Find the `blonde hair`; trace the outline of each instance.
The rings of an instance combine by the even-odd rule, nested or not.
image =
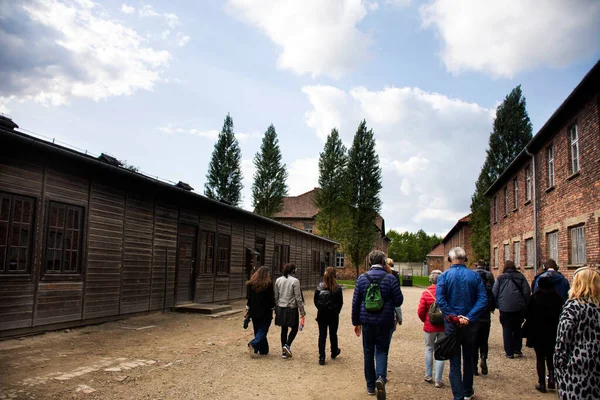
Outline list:
[[[573,284],[569,292],[569,300],[576,300],[581,303],[585,302],[600,305],[600,273],[597,269],[590,267],[582,267],[575,271],[573,279]]]
[[[392,273],[392,268],[393,270],[394,263],[393,259],[389,258],[387,258],[385,262],[385,264],[384,268],[386,269],[387,273]]]

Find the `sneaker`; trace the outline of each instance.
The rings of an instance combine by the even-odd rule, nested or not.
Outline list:
[[[340,355],[341,351],[340,347],[339,349],[338,347],[337,351],[331,354],[331,359],[336,359],[336,357]]]
[[[513,359],[514,357],[514,355],[510,355],[506,354],[506,358]]]
[[[367,388],[367,394],[370,396],[375,396],[376,394],[375,390],[373,389],[371,389]]]
[[[288,345],[284,345],[282,349],[283,349],[283,353],[286,354],[287,358],[292,358],[292,353],[290,347]]]
[[[324,358],[320,358],[319,361],[319,365],[325,365],[325,360]]]
[[[515,351],[514,356],[518,358],[519,358],[524,356],[522,352],[520,351]]]
[[[250,343],[248,343],[248,351],[251,358],[255,358],[258,352],[256,351]]]
[[[282,359],[287,359],[288,357],[286,353],[287,352],[282,352]]]
[[[432,376],[425,376],[425,379],[424,377],[425,382],[430,383],[434,382],[433,381],[433,380]]]
[[[537,385],[536,383],[535,389],[540,392],[542,393],[546,393],[547,391],[544,385],[538,383]]]
[[[464,396],[464,400],[471,400],[475,398],[475,394],[473,393],[470,395],[466,395]]]
[[[376,390],[377,400],[385,400],[386,398],[385,383],[382,377],[380,376],[376,381]]]
[[[481,370],[481,374],[485,376],[488,375],[488,369],[486,359],[482,359],[480,364]]]
[[[444,387],[444,383],[441,381],[436,381],[434,386],[436,387],[434,388],[442,388]]]

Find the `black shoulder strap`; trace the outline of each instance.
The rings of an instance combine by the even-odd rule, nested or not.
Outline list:
[[[508,278],[517,288],[521,296],[521,298],[524,298],[524,294],[522,289],[521,287],[515,280],[512,276],[508,276],[510,277]]]

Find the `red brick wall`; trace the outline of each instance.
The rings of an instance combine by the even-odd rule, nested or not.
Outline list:
[[[428,256],[427,259],[428,270],[427,272],[428,276],[432,271],[437,269],[440,270],[444,270],[444,256]]]
[[[463,248],[465,251],[469,260],[467,265],[471,265],[477,260],[473,260],[473,253],[471,243],[471,239],[472,231],[469,224],[465,224],[455,231],[447,240],[444,244],[443,268],[439,269],[445,270],[449,268],[451,264],[447,259],[448,257],[448,252],[453,248],[458,246]]]
[[[581,265],[572,265],[570,254],[570,228],[584,223],[585,229],[587,265],[600,265],[600,126],[599,97],[597,94],[563,121],[562,125],[553,132],[535,154],[536,162],[536,184],[538,217],[537,252],[539,265],[548,258],[547,232],[558,232],[558,264],[562,273],[571,279],[574,270]],[[525,265],[526,255],[525,238],[533,232],[533,204],[525,204],[525,165],[515,175],[519,181],[519,211],[509,211],[508,217],[504,217],[504,207],[503,186],[497,191],[499,215],[497,224],[493,222],[493,194],[491,198],[491,254],[493,263],[494,247],[498,246],[498,257],[501,265],[504,259],[503,243],[510,242],[512,252],[514,240],[521,240],[521,265]],[[571,169],[570,144],[568,130],[574,123],[578,125],[580,172],[572,176]],[[555,183],[553,188],[548,188],[547,146],[554,144]],[[509,209],[514,209],[513,202],[512,176],[509,182]],[[530,280],[534,275],[534,268],[528,268],[524,271]],[[503,268],[497,269],[492,263],[492,270],[496,276]]]

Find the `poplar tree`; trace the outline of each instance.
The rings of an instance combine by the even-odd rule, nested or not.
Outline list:
[[[277,134],[274,126],[270,125],[264,135],[260,150],[254,157],[254,164],[256,168],[252,190],[253,199],[252,204],[257,214],[267,217],[271,217],[282,209],[283,202],[283,198],[287,195],[288,189],[286,181],[288,176],[285,164],[282,163],[282,157],[278,142]]]
[[[481,259],[490,260],[490,202],[485,193],[529,142],[532,138],[532,126],[526,108],[526,100],[519,85],[510,92],[496,110],[496,116],[493,126],[493,131],[490,135],[487,156],[476,183],[476,188],[472,197],[470,226],[473,232],[471,243],[475,259]]]
[[[344,251],[349,255],[350,259],[355,266],[358,278],[360,266],[364,261],[370,251],[377,236],[377,228],[375,224],[376,215],[380,211],[381,205],[380,193],[382,186],[381,169],[379,165],[379,158],[375,150],[375,139],[372,129],[368,130],[364,119],[360,124],[354,137],[352,146],[348,154],[347,180],[347,194],[350,205],[349,209],[350,217],[350,225],[343,242]]]
[[[342,238],[346,225],[349,205],[346,194],[346,170],[348,159],[346,149],[341,140],[338,131],[334,128],[328,136],[323,150],[320,154],[319,161],[319,185],[320,189],[316,192],[315,200],[315,204],[320,211],[316,219],[319,233],[327,237],[339,240]]]

